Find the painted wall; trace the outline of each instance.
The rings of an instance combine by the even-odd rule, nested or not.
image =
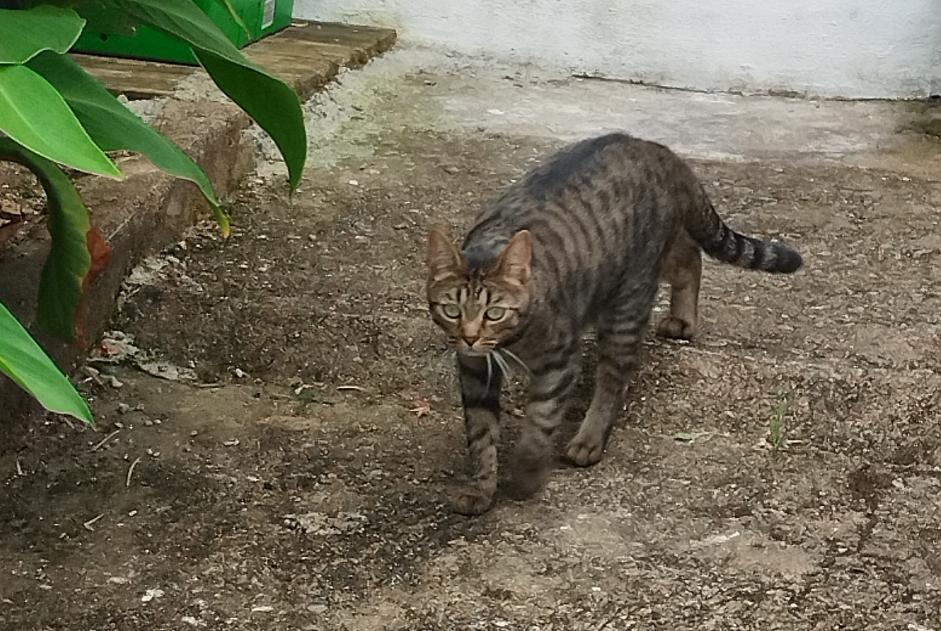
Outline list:
[[[413,0],[296,0],[295,16],[303,18],[394,26],[403,41],[444,47],[459,52],[541,63],[600,76],[694,89],[754,92],[782,91],[824,96],[877,98],[918,97],[941,93],[941,0]]]

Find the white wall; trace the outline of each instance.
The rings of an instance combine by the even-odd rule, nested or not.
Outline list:
[[[832,97],[871,98],[920,97],[941,92],[941,0],[369,0],[295,0],[295,16],[304,18],[394,26],[404,42],[430,44],[469,54],[483,53],[507,59],[532,61],[602,76],[693,89],[754,92],[787,91]]]

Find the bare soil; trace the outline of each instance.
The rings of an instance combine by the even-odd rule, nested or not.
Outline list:
[[[701,337],[688,346],[651,339],[626,412],[602,463],[587,471],[558,465],[544,493],[522,504],[501,498],[493,511],[477,519],[450,514],[445,497],[465,472],[462,427],[450,360],[423,307],[423,238],[433,221],[466,227],[479,205],[557,143],[524,135],[444,132],[392,126],[367,140],[371,152],[310,171],[292,201],[267,182],[247,182],[233,209],[235,236],[223,243],[208,224],[145,265],[129,283],[113,326],[164,362],[195,371],[196,381],[160,379],[127,364],[95,366],[118,381],[83,381],[99,421],[95,432],[38,417],[10,427],[0,453],[0,628],[14,630],[255,629],[349,630],[893,629],[917,631],[941,628],[941,330],[939,188],[933,180],[834,164],[698,161],[694,163],[725,217],[739,229],[788,239],[804,252],[807,270],[787,279],[706,264]],[[506,443],[513,442],[517,399],[508,400]]]
[[[43,208],[45,201],[45,196],[36,179],[25,168],[10,162],[0,162],[0,245],[12,238],[21,229],[37,219]]]

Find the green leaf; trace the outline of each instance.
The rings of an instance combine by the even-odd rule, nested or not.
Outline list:
[[[90,136],[105,151],[124,149],[144,154],[159,168],[175,176],[195,183],[210,204],[224,235],[228,236],[230,230],[228,217],[222,208],[211,183],[204,171],[174,143],[157,132],[121,103],[103,86],[68,56],[48,52],[35,57],[28,66],[43,75],[62,95]]]
[[[88,233],[91,227],[88,211],[68,176],[55,164],[17,145],[8,139],[0,139],[0,159],[17,161],[34,173],[38,178],[47,196],[47,223],[52,239],[51,249],[42,271],[39,290],[39,305],[38,322],[45,330],[68,341],[75,340],[75,316],[83,291],[83,281],[91,266],[91,256],[87,244]]]
[[[198,60],[211,76],[218,87],[252,117],[274,141],[288,167],[290,189],[295,190],[300,182],[307,156],[307,136],[301,107],[297,95],[288,85],[253,67],[238,64],[207,50],[196,48],[194,52]]]
[[[82,32],[85,22],[76,12],[68,8],[41,5],[34,8],[23,10],[0,9],[0,64],[22,64],[44,50],[51,50],[61,53],[67,52],[74,44]]]
[[[104,4],[99,0],[83,0],[73,5],[75,9],[87,22],[86,31],[104,33],[129,37],[134,36],[139,23],[125,15]]]
[[[122,173],[91,139],[57,90],[41,76],[26,66],[16,65],[0,66],[0,130],[19,144],[45,158],[82,171],[121,179]]]
[[[126,13],[136,20],[161,30],[190,44],[197,58],[219,88],[242,108],[273,139],[288,167],[291,190],[297,189],[307,157],[307,138],[301,106],[296,93],[286,84],[249,61],[231,42],[203,11],[189,0],[107,0],[115,9]]]
[[[93,417],[87,405],[71,384],[54,363],[4,305],[0,302],[0,370],[37,400],[43,407],[55,413],[70,415],[89,424],[93,424]]]

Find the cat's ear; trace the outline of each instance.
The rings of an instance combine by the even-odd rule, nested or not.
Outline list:
[[[521,230],[514,235],[501,253],[488,275],[519,286],[524,287],[528,282],[531,274],[532,256],[532,242],[530,233],[526,230]]]
[[[430,231],[427,242],[427,262],[430,280],[437,281],[453,276],[457,276],[463,273],[464,269],[463,260],[460,253],[454,245],[446,228],[442,226],[435,226]]]

